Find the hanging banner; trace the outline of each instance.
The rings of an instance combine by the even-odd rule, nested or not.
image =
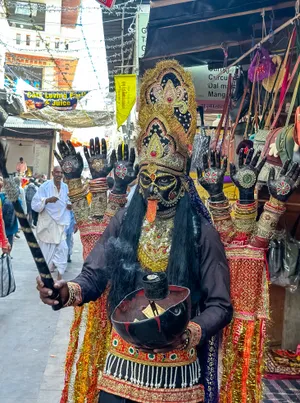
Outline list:
[[[24,91],[25,104],[28,112],[35,109],[41,109],[48,106],[52,107],[57,110],[66,111],[75,109],[79,100],[83,98],[90,91]]]
[[[114,6],[115,2],[115,0],[96,0],[98,3],[106,7],[107,8],[112,8]]]
[[[114,76],[115,83],[116,99],[116,113],[117,125],[118,129],[127,119],[136,101],[136,74],[124,74],[122,75],[118,75]]]
[[[147,28],[149,19],[150,7],[149,5],[148,7],[140,8],[140,12],[137,12],[136,25],[136,40],[137,52],[136,50],[137,61],[141,58],[145,57],[144,56],[146,46],[147,34]]]

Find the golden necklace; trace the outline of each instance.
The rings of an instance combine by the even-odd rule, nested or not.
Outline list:
[[[157,217],[153,223],[149,223],[145,217],[142,227],[142,230],[138,248],[138,260],[143,268],[155,272],[165,271],[167,269],[172,240],[172,236],[174,224],[174,217],[166,219]]]

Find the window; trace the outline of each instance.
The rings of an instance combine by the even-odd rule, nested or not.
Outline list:
[[[46,47],[50,47],[50,37],[46,37],[45,42]]]
[[[20,33],[16,33],[16,44],[19,45],[21,44],[21,34]]]
[[[69,48],[69,41],[67,40],[65,40],[64,44],[65,50],[68,50]]]
[[[59,49],[59,43],[60,45],[59,41],[59,38],[56,38],[55,41],[55,49]]]
[[[36,38],[36,47],[40,47],[40,38],[38,35]]]
[[[26,45],[29,46],[30,46],[30,35],[26,35]]]

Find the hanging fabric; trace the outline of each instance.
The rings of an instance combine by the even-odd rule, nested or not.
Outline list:
[[[259,181],[263,182],[267,182],[270,170],[273,166],[275,170],[275,174],[278,175],[283,163],[289,159],[293,158],[294,145],[293,134],[293,126],[289,126],[289,123],[294,106],[297,92],[299,87],[300,77],[298,75],[289,112],[286,121],[285,126],[280,128],[276,128],[284,103],[284,97],[280,104],[270,130],[266,136],[261,158],[267,157],[267,160],[260,173],[259,177]],[[299,56],[295,65],[286,89],[285,97],[295,77],[300,61],[300,56]]]

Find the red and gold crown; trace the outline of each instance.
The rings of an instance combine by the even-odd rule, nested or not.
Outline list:
[[[182,175],[186,172],[187,159],[189,155],[189,145],[193,144],[193,140],[196,130],[197,116],[194,86],[190,75],[181,67],[177,61],[171,60],[157,63],[156,67],[146,72],[143,78],[140,91],[140,109],[138,122],[140,129],[138,140],[139,163],[142,170],[146,168],[149,164],[164,168],[177,175]]]

